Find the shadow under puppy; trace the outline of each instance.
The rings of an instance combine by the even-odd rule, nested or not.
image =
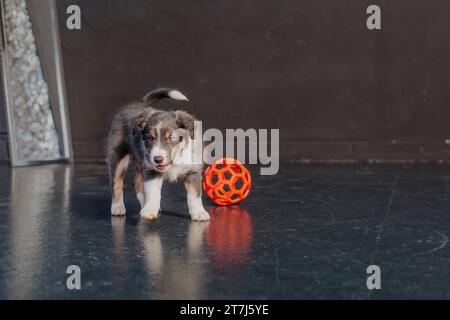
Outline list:
[[[123,200],[124,175],[132,159],[136,161],[136,174],[134,181],[136,194],[141,206],[140,214],[144,219],[157,219],[160,208],[162,184],[164,180],[178,180],[183,182],[187,191],[187,202],[190,216],[192,220],[203,221],[209,220],[209,215],[203,206],[201,197],[203,164],[201,160],[196,163],[192,159],[202,159],[201,154],[194,158],[193,153],[198,152],[194,147],[194,122],[196,118],[184,111],[162,111],[151,106],[162,98],[170,98],[176,100],[188,100],[182,93],[176,90],[163,88],[151,91],[140,102],[129,104],[119,111],[112,119],[107,142],[108,163],[112,196],[111,214],[115,216],[124,215],[126,211]]]

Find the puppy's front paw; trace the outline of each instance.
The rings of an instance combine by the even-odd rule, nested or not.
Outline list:
[[[126,212],[126,210],[123,202],[118,202],[116,203],[112,203],[111,208],[111,212],[112,216],[124,216]]]
[[[157,219],[159,210],[159,208],[148,208],[144,207],[140,212],[140,216],[145,219],[152,220],[153,220]]]
[[[195,221],[209,221],[210,219],[209,213],[206,210],[202,209],[201,210],[194,212],[189,215],[191,215],[191,219]]]

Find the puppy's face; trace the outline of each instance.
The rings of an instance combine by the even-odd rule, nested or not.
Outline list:
[[[144,115],[144,122],[141,124],[142,140],[140,144],[142,149],[140,153],[142,154],[141,164],[144,170],[154,170],[160,172],[165,172],[172,166],[173,160],[182,149],[189,137],[193,135],[194,119],[191,115],[181,111],[172,112],[158,111],[148,116]]]

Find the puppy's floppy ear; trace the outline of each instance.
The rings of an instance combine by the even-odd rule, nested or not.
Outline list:
[[[178,127],[181,128],[188,130],[190,135],[191,139],[194,139],[194,121],[196,121],[196,120],[193,116],[188,113],[184,111],[176,111],[172,112],[174,113]]]
[[[137,134],[138,132],[142,132],[145,128],[147,123],[148,115],[149,114],[145,111],[144,111],[139,114],[139,115],[135,117],[132,121],[133,134]]]

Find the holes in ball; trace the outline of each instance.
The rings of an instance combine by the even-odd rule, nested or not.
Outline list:
[[[223,174],[226,179],[229,180],[232,178],[233,174],[232,173],[231,174],[228,170],[223,173]]]
[[[217,170],[220,170],[224,168],[224,164],[217,164],[216,167]]]
[[[216,185],[219,180],[218,176],[216,174],[212,176],[211,181],[212,185]]]
[[[230,186],[228,184],[224,184],[222,188],[225,192],[230,192],[231,190]]]
[[[236,190],[241,190],[244,185],[244,181],[243,183],[242,179],[238,179],[234,184]]]

